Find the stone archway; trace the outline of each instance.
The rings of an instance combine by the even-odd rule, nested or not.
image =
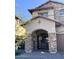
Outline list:
[[[43,51],[48,51],[49,50],[48,37],[48,32],[44,30],[40,29],[40,30],[33,31],[32,36],[33,46],[33,50],[36,51],[38,50]]]
[[[48,31],[40,29],[34,31],[30,34],[29,35],[25,42],[25,49],[26,53],[30,53],[35,50],[35,51],[38,50],[45,51],[49,51],[51,53],[56,53],[57,51],[57,46],[56,33],[49,33]]]

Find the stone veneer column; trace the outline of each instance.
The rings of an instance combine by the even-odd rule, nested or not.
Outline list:
[[[33,44],[32,43],[33,50],[37,50],[37,37],[35,33],[33,33],[32,38],[32,42]]]
[[[32,37],[30,33],[28,37],[25,41],[25,52],[27,53],[31,53],[32,51]]]
[[[50,33],[48,34],[49,46],[49,52],[52,53],[56,53],[57,51],[57,45],[56,38],[56,34],[54,33]]]

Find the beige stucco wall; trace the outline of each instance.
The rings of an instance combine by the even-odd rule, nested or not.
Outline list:
[[[55,22],[48,20],[46,20],[42,18],[38,18],[36,19],[31,21],[26,27],[29,33],[31,33],[36,30],[41,29],[48,31],[50,33],[56,33],[55,26]],[[39,22],[40,22],[40,23],[39,24]]]
[[[64,9],[64,5],[60,4],[55,4],[54,7],[56,10]]]
[[[48,18],[53,19],[54,19],[54,9],[50,9],[49,11],[48,9]]]
[[[59,26],[61,27],[56,27],[56,33],[59,34],[64,34],[64,26]]]

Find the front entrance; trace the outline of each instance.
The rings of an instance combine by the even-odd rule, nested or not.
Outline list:
[[[48,43],[48,35],[47,31],[41,30],[36,30],[38,31],[34,31],[32,34],[33,38],[33,50],[35,51],[39,50],[40,51],[48,51],[49,50]]]

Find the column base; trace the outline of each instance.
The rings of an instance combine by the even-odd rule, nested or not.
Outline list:
[[[54,33],[49,33],[49,51],[52,55],[53,54],[57,52],[57,47],[56,34]]]
[[[31,41],[32,38],[30,33],[28,37],[25,41],[25,52],[27,53],[31,53],[32,51],[32,39]]]
[[[53,54],[57,53],[57,49],[56,51],[48,51],[52,54]]]
[[[28,50],[28,51],[25,50],[26,53],[32,53],[32,50]]]

